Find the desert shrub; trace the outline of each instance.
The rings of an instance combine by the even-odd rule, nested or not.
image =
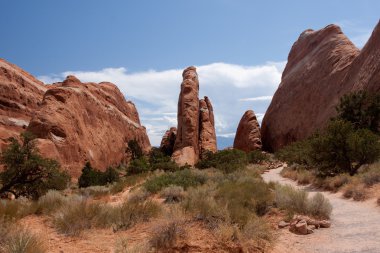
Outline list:
[[[298,183],[302,185],[306,185],[312,183],[314,176],[311,171],[307,170],[303,170],[299,172],[298,171],[297,179]]]
[[[298,177],[298,173],[296,169],[292,166],[288,167],[283,168],[281,172],[280,171],[280,175],[286,178],[289,178],[296,181]]]
[[[365,173],[360,174],[360,176],[363,182],[366,186],[371,186],[375,184],[380,183],[380,163],[377,163],[370,166],[368,171],[364,172]]]
[[[22,198],[17,199],[12,201],[10,200],[0,200],[0,219],[3,220],[16,220],[24,217],[30,214],[34,213],[35,209],[33,202],[32,202],[27,199],[23,198]]]
[[[206,182],[206,177],[198,173],[192,171],[188,169],[184,169],[186,170],[182,170],[174,172],[169,172],[159,175],[147,180],[144,184],[144,186],[148,191],[152,193],[156,193],[162,189],[170,185],[174,185],[181,186],[185,189],[203,184]]]
[[[156,217],[160,214],[161,210],[160,206],[156,202],[149,200],[142,201],[137,198],[132,198],[134,199],[129,199],[125,201],[119,206],[115,207],[107,216],[107,217],[114,227],[113,226],[114,231],[122,229],[127,229],[133,226],[139,222],[144,222],[148,221],[152,218]]]
[[[144,241],[140,243],[134,244],[136,245],[130,246],[129,243],[128,238],[124,237],[121,237],[116,240],[114,252],[117,253],[145,253],[150,252],[150,248],[149,243],[148,243]]]
[[[329,218],[331,214],[332,210],[332,207],[329,201],[321,193],[317,193],[307,201],[307,214],[311,215],[315,217],[324,218]]]
[[[44,195],[39,198],[36,205],[36,214],[50,214],[60,208],[65,204],[67,200],[65,196],[64,196],[59,192],[54,190],[50,190]]]
[[[128,149],[131,153],[133,161],[134,159],[138,159],[142,157],[143,157],[144,154],[142,149],[139,144],[136,140],[132,140],[128,141]]]
[[[346,198],[353,198],[353,200],[358,201],[362,201],[366,199],[368,194],[367,190],[364,186],[360,181],[360,180],[356,178],[356,179],[353,180],[348,184],[344,187],[343,192],[343,196]]]
[[[131,161],[127,169],[128,175],[138,174],[150,171],[151,169],[151,168],[146,157],[142,156]]]
[[[78,180],[78,184],[80,188],[92,186],[99,186],[108,184],[119,181],[119,173],[114,168],[110,167],[104,172],[100,171],[96,169],[92,168],[90,162],[86,162],[86,163],[83,169],[82,168],[82,173]]]
[[[264,161],[268,161],[269,159],[270,158],[266,154],[259,150],[256,150],[249,152],[247,155],[248,162],[251,163],[255,164],[260,163]]]
[[[185,196],[185,193],[183,187],[179,186],[175,186],[171,185],[163,189],[160,193],[160,197],[164,198],[167,203],[179,202],[183,200]]]
[[[265,214],[271,204],[273,200],[272,195],[267,184],[260,180],[254,179],[247,179],[244,181],[238,181],[236,182],[232,181],[224,183],[220,185],[215,197],[218,202],[222,205],[227,207],[232,222],[238,224],[242,226],[246,224],[253,214],[261,215]]]
[[[216,192],[215,185],[205,185],[198,187],[194,188],[190,188],[187,192],[186,198],[182,201],[181,205],[185,212],[191,214],[198,219],[208,222],[212,225],[216,225],[220,222],[229,222],[229,215],[227,209],[223,206],[218,205],[214,197]]]
[[[101,213],[104,212],[103,206],[99,204],[92,203],[82,198],[73,198],[64,206],[56,212],[53,218],[53,224],[57,231],[60,233],[71,236],[79,236],[83,230],[93,227]]]
[[[10,253],[43,253],[48,252],[46,246],[44,242],[40,237],[28,230],[24,228],[18,228],[12,227],[5,236],[4,242],[0,243],[0,251]]]
[[[374,132],[379,131],[378,127],[380,122],[380,93],[369,93],[365,91],[359,91],[346,94],[340,100],[340,102],[336,109],[337,109],[338,117],[342,119],[350,122],[358,129],[368,129]]]
[[[224,243],[232,241],[236,241],[240,239],[241,235],[241,232],[239,228],[236,224],[226,223],[227,222],[222,222],[217,225],[218,226],[214,229],[214,233],[217,238],[220,242]]]
[[[287,185],[282,186],[280,185],[276,185],[275,192],[275,202],[277,207],[281,209],[283,209],[291,213],[300,213],[305,214],[307,210],[307,205],[308,193],[304,191],[295,189],[294,187]]]
[[[109,187],[102,185],[94,185],[96,186],[91,186],[79,189],[79,194],[84,196],[87,197],[98,197],[105,196],[110,194],[110,187]]]
[[[150,194],[145,188],[137,188],[130,192],[129,197],[128,195],[127,200],[131,202],[131,203],[138,202],[142,202],[147,200]]]
[[[274,239],[274,236],[270,227],[266,221],[262,218],[257,217],[250,219],[242,229],[242,233],[243,237],[247,240],[253,240],[257,241],[258,240],[262,240],[270,242]]]
[[[321,185],[324,189],[331,191],[336,192],[343,186],[348,183],[349,183],[350,179],[350,176],[347,174],[342,174],[332,177],[328,177],[324,179],[322,179],[323,181]]]
[[[0,194],[8,192],[13,193],[16,197],[23,196],[35,199],[44,194],[50,189],[61,190],[65,189],[70,179],[69,175],[65,172],[60,171],[60,166],[57,161],[50,159],[43,158],[39,153],[34,141],[35,137],[26,132],[21,135],[22,143],[20,144],[16,139],[12,139],[8,148],[1,154],[0,163],[4,165],[4,171],[0,172],[0,179],[1,183]]]
[[[185,231],[182,227],[182,223],[181,225],[178,221],[165,221],[156,225],[154,228],[149,241],[150,243],[156,251],[163,250],[167,250],[173,248],[176,244],[179,239],[185,237]]]
[[[211,168],[215,168],[222,171],[226,173],[230,173],[235,171],[240,170],[245,168],[248,162],[246,153],[242,151],[235,149],[225,150],[219,151],[215,153],[208,152],[203,159],[199,161],[196,165],[197,168],[202,169]]]

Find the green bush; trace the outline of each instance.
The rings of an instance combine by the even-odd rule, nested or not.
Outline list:
[[[310,145],[309,140],[305,140],[301,141],[295,142],[281,149],[275,153],[276,158],[283,161],[286,161],[289,165],[294,164],[298,164],[305,165],[309,164]]]
[[[82,168],[82,173],[78,180],[78,183],[79,187],[99,186],[108,184],[119,181],[119,174],[114,168],[110,167],[104,172],[102,172],[96,169],[92,168],[90,162],[86,162],[86,163],[83,169]]]
[[[168,172],[158,176],[152,178],[147,180],[144,184],[144,186],[149,192],[153,193],[157,193],[162,189],[171,185],[182,186],[185,190],[189,187],[193,187],[204,184],[206,181],[206,177],[189,169],[185,169],[180,171],[172,172]]]
[[[273,200],[273,197],[269,189],[269,186],[261,180],[255,179],[247,179],[243,181],[232,181],[226,182],[220,185],[216,194],[216,199],[222,206],[226,206],[229,212],[232,223],[236,223],[242,226],[246,224],[253,214],[264,215],[267,211]]]
[[[132,160],[129,165],[127,169],[128,175],[138,174],[150,171],[151,169],[151,168],[146,157],[142,156],[142,157]]]
[[[215,168],[222,171],[226,173],[230,173],[239,170],[244,169],[248,163],[246,153],[242,151],[235,149],[225,150],[219,151],[213,154],[214,153],[209,152],[205,154],[205,158],[199,161],[196,165],[197,168],[202,169],[211,168]]]
[[[0,174],[0,179],[1,183],[0,194],[9,192],[14,194],[16,197],[23,196],[30,198],[38,199],[38,197],[46,193],[49,189],[62,190],[66,188],[70,179],[69,175],[65,172],[60,171],[60,166],[58,162],[54,160],[44,158],[39,154],[38,149],[35,147],[34,136],[26,132],[21,134],[22,144],[19,143],[16,139],[12,139],[9,147],[1,154],[0,163],[4,165],[5,169]]]
[[[249,164],[250,163],[255,164],[270,160],[269,159],[269,158],[266,154],[259,150],[255,150],[250,152],[249,152],[247,156]]]
[[[360,91],[358,92],[354,92],[344,95],[340,100],[340,102],[336,109],[337,109],[338,117],[341,119],[348,121],[352,123],[356,129],[368,129],[374,132],[378,132],[380,123],[380,93],[369,93],[365,91]]]

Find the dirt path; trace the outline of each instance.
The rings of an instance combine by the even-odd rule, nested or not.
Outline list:
[[[331,218],[332,224],[331,228],[316,230],[315,233],[305,236],[294,235],[286,230],[281,230],[279,241],[274,251],[279,253],[298,252],[312,253],[316,252],[321,253],[380,253],[380,208],[375,205],[374,201],[358,202],[342,199],[341,194],[334,194],[326,192],[322,192],[330,201],[333,207],[333,212]],[[279,173],[283,169],[281,167],[262,174],[266,182],[272,181],[292,185],[310,192],[312,194],[316,191],[307,187],[298,186],[294,181],[281,177]]]

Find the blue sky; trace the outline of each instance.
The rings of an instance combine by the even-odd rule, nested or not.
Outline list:
[[[180,0],[122,1],[75,0],[55,1],[48,0],[20,1],[2,1],[0,57],[18,65],[47,83],[62,80],[68,73],[74,73],[83,81],[111,81],[118,85],[127,98],[135,102],[153,144],[157,145],[165,128],[176,124],[176,108],[182,69],[192,64],[198,67],[202,95],[208,95],[213,103],[217,120],[217,135],[232,137],[242,114],[248,109],[252,109],[262,117],[279,82],[290,48],[301,32],[308,28],[319,29],[331,23],[339,24],[348,37],[359,47],[363,46],[379,19],[380,1],[373,0],[351,1],[280,1],[202,0],[184,1]]]

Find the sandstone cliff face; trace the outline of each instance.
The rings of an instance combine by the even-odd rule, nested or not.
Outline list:
[[[318,129],[323,128],[327,122],[335,113],[335,107],[339,101],[340,96],[352,90],[352,84],[345,82],[341,82],[348,76],[352,64],[358,57],[360,52],[350,40],[344,35],[339,27],[335,25],[330,25],[325,28],[317,31],[307,30],[303,32],[293,46],[288,57],[288,62],[282,76],[281,82],[263,119],[261,131],[264,149],[270,151],[274,151],[292,142],[308,137]],[[376,44],[378,48],[380,44]]]
[[[260,127],[255,114],[252,110],[249,110],[244,113],[239,123],[234,141],[233,148],[248,152],[255,150],[261,149],[262,146],[260,130]]]
[[[103,170],[110,166],[116,166],[127,159],[126,148],[129,140],[136,139],[145,152],[149,152],[150,144],[145,129],[140,123],[137,111],[133,103],[125,100],[124,96],[114,84],[108,83],[82,83],[73,76],[69,76],[64,82],[54,84],[46,92],[39,108],[32,119],[27,129],[39,138],[38,145],[43,155],[57,159],[61,164],[63,168],[68,169],[72,176],[79,176],[85,162],[90,161],[94,167]]]
[[[44,93],[47,89],[44,84],[36,79],[28,73],[16,66],[0,58],[0,152],[4,149],[8,138],[13,137],[17,138],[21,132],[23,132],[28,125],[33,113],[38,107]]]
[[[160,146],[160,149],[166,154],[170,156],[173,154],[175,140],[176,140],[177,133],[177,129],[176,127],[172,127],[168,130],[167,130],[162,138]]]
[[[178,121],[177,134],[174,147],[174,152],[172,156],[174,161],[181,165],[189,164],[190,165],[194,165],[199,159],[202,153],[207,151],[216,152],[216,137],[215,133],[213,109],[210,100],[206,97],[199,101],[199,84],[197,72],[195,67],[189,67],[183,71],[183,80],[179,97],[178,108],[178,113],[177,117]]]
[[[214,152],[218,151],[217,150],[216,137],[214,117],[212,104],[211,103],[208,97],[205,96],[204,99],[199,100],[200,114],[200,127],[199,146],[200,158],[203,158],[203,155],[209,151]]]

